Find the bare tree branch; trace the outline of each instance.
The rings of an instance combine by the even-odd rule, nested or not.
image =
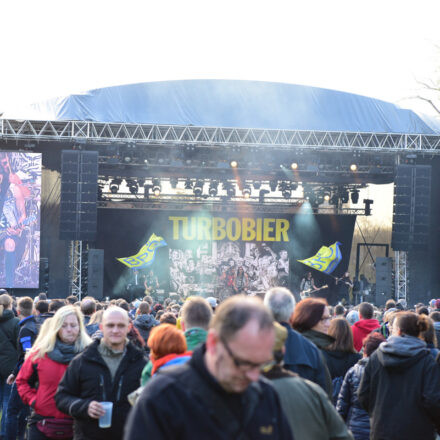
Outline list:
[[[432,91],[439,92],[440,92],[440,88],[433,83],[432,84],[434,85],[430,85],[426,83],[421,81],[417,81],[417,83],[421,85],[425,88]]]
[[[440,109],[436,107],[436,106],[432,101],[432,100],[426,98],[421,96],[417,96],[416,98],[424,101],[428,103],[433,107],[436,112],[440,114]]]

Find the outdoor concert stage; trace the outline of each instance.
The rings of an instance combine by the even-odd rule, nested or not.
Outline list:
[[[261,270],[259,278],[277,279],[276,267],[288,259],[287,286],[294,289],[304,271],[295,260],[311,256],[321,246],[340,241],[343,259],[335,274],[340,276],[347,268],[356,215],[369,215],[374,206],[359,199],[359,190],[371,183],[379,184],[394,182],[400,165],[428,165],[431,181],[425,191],[408,195],[413,211],[420,211],[420,200],[428,200],[422,225],[411,216],[406,249],[399,245],[395,260],[396,294],[414,303],[438,295],[440,284],[440,243],[439,170],[440,137],[436,125],[412,112],[375,99],[322,89],[292,85],[246,81],[172,81],[106,88],[41,103],[18,119],[0,119],[0,150],[42,153],[41,232],[41,256],[49,259],[51,296],[67,296],[73,284],[74,293],[84,292],[89,248],[104,249],[104,296],[118,292],[133,274],[114,259],[134,255],[153,232],[163,236],[168,246],[158,249],[154,269],[163,283],[172,280],[167,290],[174,291],[178,284],[189,284],[183,290],[210,293],[215,291],[214,273],[231,260],[251,271]],[[84,185],[82,172],[89,159],[85,152],[98,152],[94,182]],[[62,150],[78,152],[75,183],[65,180],[70,161],[62,161]],[[401,237],[406,226],[394,215],[395,237]],[[91,235],[86,241],[81,234],[84,224]],[[88,216],[74,214],[87,204]],[[59,237],[67,223],[68,240]],[[95,189],[95,194],[83,190],[88,184]],[[193,283],[183,282],[195,271]],[[267,288],[264,283],[255,283],[255,289]],[[418,183],[415,170],[412,183]],[[71,231],[73,218],[77,223]],[[394,201],[399,205],[400,195]]]

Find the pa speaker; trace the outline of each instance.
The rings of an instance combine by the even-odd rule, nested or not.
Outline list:
[[[60,224],[60,239],[69,240],[92,241],[96,240],[97,217],[98,167],[98,152],[92,151],[62,150],[61,181]]]
[[[103,285],[104,263],[104,250],[100,249],[89,249],[88,254],[88,280],[87,291],[88,295],[100,300],[103,298]]]
[[[430,229],[430,209],[431,187],[431,165],[398,165],[396,172],[394,195],[392,237],[392,247],[395,251],[424,250],[429,245]]]
[[[387,300],[392,299],[394,290],[393,287],[393,259],[388,257],[377,257],[375,267],[376,265],[376,293],[375,304],[378,306],[384,306]]]

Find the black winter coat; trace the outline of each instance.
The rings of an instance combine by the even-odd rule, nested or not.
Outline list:
[[[323,352],[330,375],[332,379],[339,377],[344,377],[349,369],[353,366],[361,359],[361,355],[358,353],[351,353],[347,352],[335,351],[323,350]]]
[[[18,344],[17,344],[19,355],[18,361],[12,373],[17,376],[20,369],[24,361],[26,350],[27,349],[31,348],[37,337],[39,329],[39,326],[36,321],[33,315],[25,318],[19,322],[20,329],[18,336]]]
[[[338,412],[346,422],[348,427],[351,431],[356,440],[369,440],[370,436],[370,425],[368,413],[363,409],[358,400],[357,392],[368,358],[362,358],[357,364],[350,368],[345,377],[339,395],[336,408]]]
[[[248,387],[245,392],[238,394],[226,392],[210,374],[204,364],[205,345],[195,350],[191,359],[184,365],[159,371],[147,384],[129,417],[124,438],[128,440],[170,440],[174,439],[185,440],[205,439],[214,440],[267,440],[284,439],[289,440],[293,438],[287,421],[283,413],[275,390],[265,379],[261,379]]]
[[[56,404],[59,410],[75,418],[75,440],[118,440],[122,438],[124,425],[131,406],[127,399],[128,394],[140,387],[140,379],[142,371],[147,362],[143,352],[135,347],[129,342],[126,347],[126,352],[119,366],[113,381],[109,370],[98,350],[100,340],[96,340],[72,360],[58,388],[55,398]],[[104,429],[99,428],[97,419],[89,418],[87,411],[91,400],[113,402],[112,421],[112,427]]]
[[[140,315],[134,320],[133,324],[138,330],[140,334],[144,340],[145,344],[147,344],[150,332],[153,327],[159,325],[159,321],[158,321],[150,314],[143,314],[145,315]]]
[[[4,382],[8,376],[12,373],[17,363],[19,354],[17,347],[17,343],[19,331],[19,319],[16,318],[12,310],[6,309],[0,317],[0,380]]]
[[[362,377],[358,392],[359,401],[369,414],[371,422],[371,440],[412,440],[416,439],[435,440],[435,428],[440,434],[440,368],[431,355],[424,342],[417,338],[405,335],[404,337],[398,336],[391,336],[387,342],[382,343],[369,359]]]

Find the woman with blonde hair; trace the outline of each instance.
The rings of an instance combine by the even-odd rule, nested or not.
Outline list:
[[[69,305],[59,309],[52,318],[45,321],[31,350],[28,354],[16,380],[18,392],[24,403],[30,406],[33,410],[29,420],[29,440],[42,440],[53,437],[56,432],[58,438],[68,439],[73,437],[73,420],[67,415],[57,409],[54,398],[58,385],[72,358],[86,347],[91,341],[85,329],[82,315],[79,308]],[[38,387],[34,386],[38,381]]]
[[[6,293],[0,294],[0,384],[0,409],[3,415],[7,414],[7,408],[11,389],[11,385],[6,384],[6,379],[13,370],[18,360],[19,354],[17,347],[17,342],[19,330],[19,319],[15,317],[12,308],[12,298]],[[6,431],[6,417],[7,416],[3,416],[1,421],[0,438],[5,437]]]

